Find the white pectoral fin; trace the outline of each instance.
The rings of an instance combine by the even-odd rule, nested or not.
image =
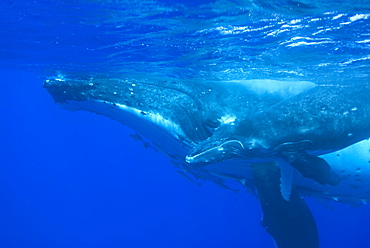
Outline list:
[[[291,200],[290,199],[293,182],[293,181],[295,170],[289,163],[283,162],[279,162],[279,165],[281,173],[280,184],[280,188],[283,199],[284,199],[287,201]]]

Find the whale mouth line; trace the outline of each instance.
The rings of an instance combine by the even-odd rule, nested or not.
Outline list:
[[[186,162],[189,163],[206,163],[217,162],[221,156],[223,159],[224,161],[225,157],[233,157],[230,155],[240,155],[240,151],[244,150],[244,145],[238,140],[229,140],[217,146],[192,155],[191,154],[186,156]]]

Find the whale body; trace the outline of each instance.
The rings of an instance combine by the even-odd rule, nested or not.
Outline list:
[[[281,102],[314,88],[315,84],[303,81],[252,80],[219,82],[181,82],[173,80],[92,78],[73,79],[51,78],[44,82],[44,86],[60,107],[74,111],[83,110],[106,116],[130,127],[138,133],[134,139],[144,141],[146,146],[159,150],[169,157],[180,174],[197,183],[206,180],[212,181],[224,188],[232,189],[227,182],[231,180],[240,183],[247,192],[258,195],[264,214],[265,228],[269,228],[271,235],[280,247],[297,247],[298,242],[305,243],[309,240],[315,240],[309,248],[318,247],[318,237],[315,223],[307,207],[299,194],[356,205],[370,200],[370,140],[363,140],[348,147],[320,156],[331,165],[331,170],[341,178],[341,182],[335,186],[329,184],[323,185],[298,173],[294,173],[291,202],[281,199],[279,185],[266,183],[266,178],[272,178],[272,182],[279,181],[280,176],[273,165],[257,166],[242,160],[231,160],[199,165],[186,163],[186,156],[193,149],[207,140],[217,136],[217,132],[260,111],[268,109]],[[290,230],[283,230],[278,225],[275,229],[271,217],[281,216],[289,225]],[[291,218],[274,210],[280,208],[299,216],[306,215],[306,219]],[[298,229],[305,233],[302,237],[294,239],[293,231]],[[278,192],[272,196],[269,192]],[[306,226],[304,230],[299,228]],[[268,208],[263,206],[273,206]]]
[[[195,82],[178,82],[171,80],[126,80],[106,78],[79,79],[67,80],[57,78],[44,81],[44,86],[52,96],[59,106],[73,111],[80,110],[85,110],[104,115],[130,127],[151,141],[161,150],[178,158],[183,161],[191,148],[200,142],[206,139],[221,125],[235,121],[245,115],[249,115],[261,108],[265,108],[315,86],[312,82],[298,81],[253,80],[203,83]]]

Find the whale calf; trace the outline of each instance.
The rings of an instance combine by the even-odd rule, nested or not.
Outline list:
[[[140,140],[151,142],[150,146],[168,156],[181,175],[185,175],[192,181],[210,180],[225,188],[230,188],[227,184],[228,180],[239,182],[249,193],[258,194],[264,214],[264,226],[276,231],[269,232],[279,246],[293,246],[311,239],[317,241],[312,243],[311,248],[317,247],[318,235],[314,220],[304,202],[299,195],[307,195],[354,205],[370,200],[370,169],[368,165],[370,158],[370,140],[364,140],[346,148],[320,156],[330,164],[332,170],[342,178],[340,184],[333,186],[329,184],[323,185],[305,177],[298,173],[294,173],[291,201],[285,201],[280,195],[278,167],[270,162],[265,166],[255,166],[242,160],[230,160],[207,164],[195,165],[186,163],[185,159],[190,150],[218,134],[221,129],[230,127],[230,125],[280,102],[313,88],[315,84],[309,82],[289,81],[256,80],[218,82],[183,82],[171,80],[92,78],[71,79],[58,77],[46,80],[44,86],[60,107],[74,111],[84,110],[107,116],[130,127],[140,134]],[[277,216],[285,221],[290,230],[274,229],[278,221],[271,218]],[[298,237],[291,230],[301,230],[303,235]],[[272,178],[274,183],[266,184],[266,178]],[[308,216],[299,220],[290,216],[300,216]],[[266,209],[266,204],[272,207]],[[301,229],[304,225],[308,228]],[[268,194],[275,191],[273,195]],[[286,212],[291,213],[289,217]]]

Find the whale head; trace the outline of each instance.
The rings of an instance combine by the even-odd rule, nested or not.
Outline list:
[[[204,164],[217,163],[232,159],[236,160],[241,159],[246,160],[258,158],[260,151],[264,149],[262,144],[259,140],[253,139],[245,139],[244,137],[237,135],[235,131],[236,127],[234,123],[222,125],[215,131],[213,135],[193,148],[186,157],[186,162],[194,164]]]
[[[250,162],[248,163],[258,162],[262,159],[266,160],[270,156],[272,156],[274,152],[269,151],[269,146],[266,141],[253,136],[254,135],[246,136],[240,132],[240,120],[235,122],[221,125],[210,137],[196,145],[189,153],[186,158],[186,162],[194,164],[204,164],[217,163],[229,160],[242,160]]]
[[[219,127],[214,134],[210,137],[193,148],[186,157],[186,162],[194,164],[204,164],[215,163],[230,159],[237,156],[243,151],[243,144],[236,139],[231,138],[231,135],[234,135],[232,131],[234,128],[232,124],[229,124]]]

